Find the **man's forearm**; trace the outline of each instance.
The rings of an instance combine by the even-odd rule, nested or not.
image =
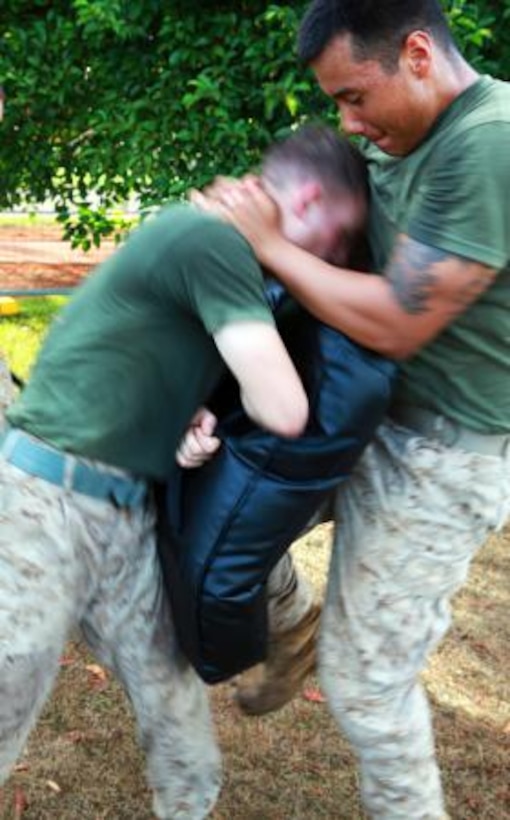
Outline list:
[[[321,261],[279,237],[273,239],[269,253],[264,258],[265,263],[294,295],[313,313],[324,322],[338,329],[362,345],[395,359],[408,358],[431,341],[462,313],[470,307],[494,282],[496,271],[484,264],[422,243],[405,235],[399,235],[383,276],[337,268]]]
[[[399,329],[405,316],[395,297],[392,289],[384,277],[374,274],[368,274],[334,267],[281,238],[276,246],[272,246],[269,258],[264,260],[266,265],[307,309],[325,323],[338,329],[360,344],[383,354],[397,358],[406,355],[405,342]]]

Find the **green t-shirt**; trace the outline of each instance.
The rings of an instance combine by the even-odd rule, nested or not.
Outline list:
[[[262,272],[247,242],[235,229],[186,205],[163,208],[159,215],[143,224],[78,290],[53,323],[27,386],[8,414],[9,421],[64,450],[123,468],[143,476],[165,478],[174,463],[176,446],[194,410],[205,401],[225,369],[211,335],[223,326],[239,320],[274,322],[265,296]]]
[[[488,433],[510,432],[510,85],[487,77],[482,77],[455,100],[441,116],[424,142],[406,158],[392,158],[370,145],[365,150],[370,170],[373,202],[370,230],[376,269],[382,272],[389,258],[397,233],[404,233],[416,240],[450,253],[483,263],[498,270],[496,281],[470,308],[414,357],[402,365],[397,395],[399,401],[425,407],[446,415],[469,428]]]

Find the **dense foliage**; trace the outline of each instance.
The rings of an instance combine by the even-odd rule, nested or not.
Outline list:
[[[0,75],[7,97],[0,149],[0,207],[7,208],[23,202],[52,200],[74,241],[86,245],[110,231],[109,209],[136,193],[143,208],[180,194],[191,185],[200,186],[218,172],[239,173],[254,165],[269,140],[303,118],[335,116],[330,104],[321,97],[308,73],[297,64],[294,53],[295,31],[306,2],[290,4],[243,0],[203,1],[201,6],[173,0],[2,0]],[[463,50],[479,68],[510,78],[509,0],[458,1],[445,3]]]

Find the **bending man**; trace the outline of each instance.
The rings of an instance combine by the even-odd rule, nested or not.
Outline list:
[[[7,412],[9,427],[1,440],[0,465],[0,679],[0,776],[4,779],[21,750],[54,681],[63,644],[72,626],[78,622],[93,650],[122,680],[133,704],[148,762],[148,777],[154,792],[154,813],[160,818],[205,818],[215,801],[220,787],[220,759],[210,721],[204,687],[179,652],[165,602],[156,554],[150,481],[167,479],[173,465],[176,446],[190,418],[215,385],[227,365],[238,380],[245,409],[256,422],[281,435],[297,436],[307,421],[307,400],[301,383],[276,329],[265,294],[262,273],[248,244],[235,229],[188,206],[171,206],[133,232],[128,241],[87,280],[55,320],[24,391]],[[365,167],[358,157],[358,174],[353,169],[353,150],[332,132],[316,128],[298,133],[266,165],[267,190],[278,204],[288,238],[328,259],[363,223],[365,215]]]

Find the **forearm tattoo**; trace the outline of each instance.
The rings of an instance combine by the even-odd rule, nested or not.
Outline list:
[[[398,302],[407,313],[414,314],[421,314],[427,311],[429,301],[437,281],[438,273],[435,266],[448,258],[449,253],[420,243],[414,240],[407,238],[399,242],[394,256],[389,266],[388,279],[391,284]]]
[[[476,262],[421,243],[407,237],[401,237],[387,271],[387,278],[402,309],[410,315],[421,315],[433,309],[433,300],[440,299],[452,318],[467,309],[494,281],[496,274],[495,270]]]

